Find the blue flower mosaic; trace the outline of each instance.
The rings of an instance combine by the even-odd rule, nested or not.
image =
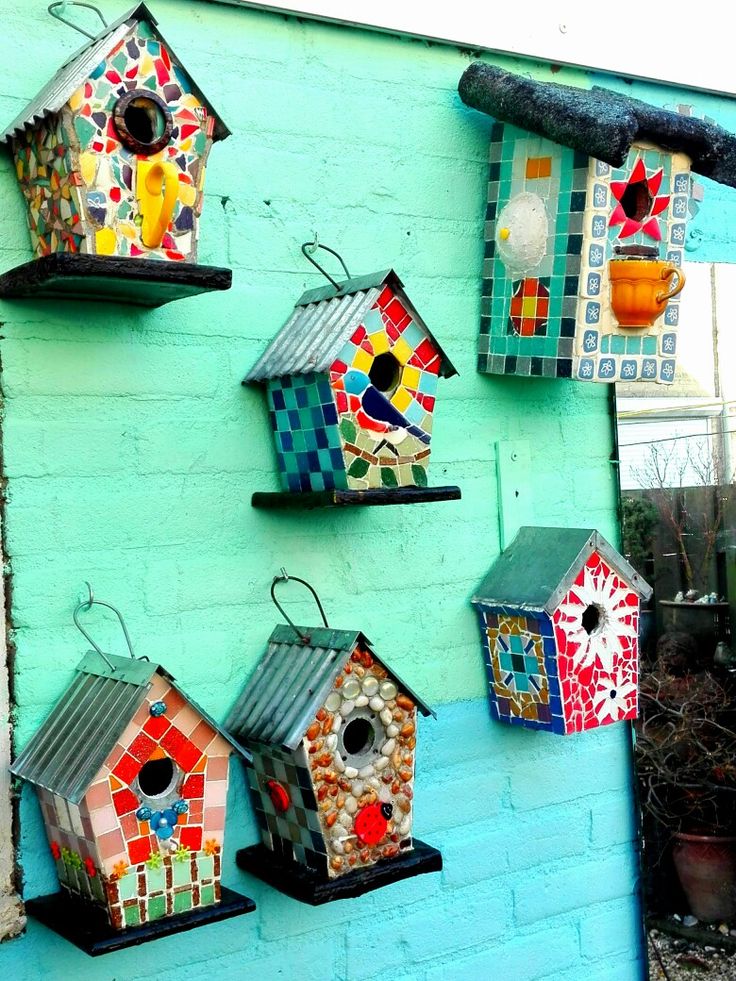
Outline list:
[[[676,335],[673,333],[669,333],[662,336],[661,349],[663,354],[674,354],[676,350]]]
[[[603,176],[607,175],[610,171],[610,166],[606,163],[597,159],[595,162],[595,172],[596,176]]]
[[[593,267],[599,267],[603,265],[604,255],[604,250],[599,246],[595,245],[591,245],[589,249],[589,264]]]
[[[149,819],[151,831],[155,833],[159,839],[166,840],[172,836],[178,819],[177,812],[172,808],[168,808],[162,811],[156,811],[152,812]]]
[[[591,226],[592,237],[599,238],[604,237],[606,229],[605,219],[600,216],[595,216],[592,221]]]
[[[689,193],[689,183],[690,179],[688,174],[684,173],[675,175],[674,182],[674,189],[675,193]]]
[[[670,236],[672,243],[677,244],[683,244],[685,240],[685,235],[686,227],[684,223],[679,223],[672,226]]]
[[[585,330],[583,337],[583,347],[586,352],[591,352],[597,350],[599,334],[594,330]]]
[[[685,197],[675,197],[673,201],[672,212],[675,217],[682,218],[687,217],[687,211],[688,199]]]
[[[631,380],[635,379],[637,374],[637,364],[636,360],[626,359],[622,361],[621,368],[621,379]]]
[[[587,279],[587,293],[592,296],[596,296],[600,294],[601,284],[601,275],[597,273],[589,273]]]
[[[595,207],[605,207],[607,200],[607,190],[605,186],[601,184],[594,184],[593,202]]]
[[[596,302],[590,302],[586,304],[585,322],[595,324],[599,323],[600,317],[600,304]]]
[[[580,361],[578,373],[579,377],[587,379],[592,379],[594,372],[594,360],[587,358],[582,358]]]
[[[599,361],[598,374],[600,378],[612,378],[616,373],[615,360],[612,358],[604,358]]]
[[[679,321],[679,304],[670,302],[665,313],[665,323],[668,325],[677,325]]]
[[[657,362],[653,359],[643,359],[641,374],[642,378],[652,379],[656,378],[657,370]]]
[[[682,253],[679,251],[667,251],[667,260],[673,264],[679,266],[682,260]]]
[[[668,381],[672,381],[675,373],[675,360],[664,360],[661,365],[660,370],[660,377]]]

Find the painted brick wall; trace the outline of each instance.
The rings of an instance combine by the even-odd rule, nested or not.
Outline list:
[[[493,725],[488,717],[479,637],[468,599],[498,551],[494,442],[528,438],[534,447],[533,516],[539,523],[594,525],[615,542],[615,491],[607,388],[477,375],[475,369],[489,120],[462,107],[455,89],[468,54],[446,47],[189,0],[159,0],[154,7],[165,34],[235,133],[210,155],[200,261],[232,266],[235,286],[226,294],[188,300],[151,312],[84,304],[4,303],[0,308],[7,550],[12,581],[16,746],[22,746],[57,698],[86,646],[70,619],[86,580],[124,611],[138,652],[160,660],[208,711],[221,719],[259,657],[277,614],[267,599],[270,579],[281,565],[317,584],[333,625],[365,629],[380,653],[438,709],[438,719],[420,724],[416,833],[444,850],[445,872],[388,887],[356,901],[312,910],[263,887],[234,868],[234,850],[258,839],[237,767],[232,784],[223,880],[257,899],[257,913],[93,961],[32,921],[25,935],[0,947],[0,967],[16,978],[195,978],[408,979],[507,977],[519,981],[630,981],[641,974],[627,727],[622,725],[567,739]],[[462,374],[440,385],[429,483],[460,483],[464,500],[436,505],[287,515],[251,510],[250,493],[279,487],[262,394],[240,388],[240,380],[304,289],[319,284],[298,250],[316,229],[320,240],[341,250],[355,275],[395,265],[412,299]],[[10,119],[81,39],[45,15],[46,0],[2,1],[0,119]],[[54,890],[54,877],[34,796],[26,787],[20,805],[20,858],[26,897]],[[21,199],[5,157],[0,172],[0,261],[3,269],[30,257]],[[581,74],[497,58],[497,62],[547,78],[589,84]],[[290,607],[297,621],[309,622],[314,612],[295,587]],[[112,623],[96,630],[105,646],[122,651]],[[110,19],[120,8],[105,0],[101,6]]]

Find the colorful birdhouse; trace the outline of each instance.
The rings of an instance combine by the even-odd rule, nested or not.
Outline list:
[[[459,498],[458,487],[427,487],[430,444],[438,379],[457,372],[409,300],[397,275],[390,270],[304,292],[290,318],[243,381],[266,386],[282,486],[287,495],[256,494],[252,503],[262,506],[284,506],[285,497],[299,503],[299,494],[342,503],[384,503]]]
[[[566,735],[637,716],[638,632],[640,601],[650,597],[652,589],[595,529],[523,527],[511,544],[494,563],[472,600],[478,614],[493,718],[512,724]]]
[[[220,886],[230,756],[234,749],[248,759],[248,753],[178,686],[168,671],[150,661],[105,654],[98,649],[85,655],[65,693],[13,764],[11,773],[35,785],[62,893],[28,902],[29,910],[92,954],[126,944],[114,937],[120,931],[133,933],[132,943],[181,928],[181,920],[191,916],[201,923],[253,910],[252,901]]]
[[[380,660],[361,631],[283,625],[274,628],[266,652],[224,723],[230,734],[251,751],[250,792],[261,834],[261,843],[238,852],[238,864],[298,899],[314,904],[355,895],[397,879],[442,868],[439,852],[413,837],[414,785],[418,715],[435,715],[429,707]]]
[[[231,271],[195,266],[206,162],[213,141],[225,138],[230,133],[159,31],[156,20],[144,4],[140,4],[95,36],[62,67],[7,128],[1,138],[10,145],[27,210],[32,245],[37,261],[8,272],[0,281],[2,295],[37,295],[44,290],[86,298],[104,292],[105,277],[109,293],[130,302],[154,305],[179,296],[230,285]],[[151,259],[157,264],[144,271],[140,266]],[[101,260],[137,260],[136,264]]]
[[[602,382],[672,382],[675,374],[680,292],[685,282],[682,267],[690,210],[691,170],[736,187],[736,138],[713,124],[658,108],[596,86],[590,91],[523,78],[479,62],[467,68],[460,82],[460,95],[467,104],[494,117],[491,134],[478,368],[482,372],[530,376],[565,377]]]

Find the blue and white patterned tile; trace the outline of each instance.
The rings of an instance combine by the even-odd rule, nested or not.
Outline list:
[[[586,304],[585,317],[585,322],[588,324],[598,324],[600,320],[601,305],[597,302],[589,302]]]
[[[655,380],[657,375],[657,363],[656,359],[650,358],[646,358],[642,360],[641,375],[642,379],[651,380]]]
[[[632,359],[623,359],[621,363],[620,376],[622,380],[629,381],[636,379],[638,366],[636,360]]]
[[[586,291],[589,296],[596,296],[600,295],[601,289],[601,275],[597,273],[590,273],[587,278],[587,286]]]
[[[587,353],[597,351],[599,340],[599,333],[595,330],[585,330],[583,337],[583,350]]]
[[[616,374],[616,362],[614,358],[609,357],[599,359],[598,368],[598,377],[608,380],[612,380]]]
[[[590,380],[594,377],[595,363],[592,358],[581,358],[578,367],[578,375],[581,379]]]
[[[673,333],[667,333],[662,335],[661,340],[661,353],[664,355],[674,355],[676,351],[677,341],[677,336]]]
[[[666,359],[661,362],[660,367],[660,378],[667,382],[673,381],[675,373],[675,361],[672,359]]]

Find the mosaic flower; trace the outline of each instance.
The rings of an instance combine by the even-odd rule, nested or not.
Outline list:
[[[177,848],[174,854],[174,859],[178,862],[182,862],[187,861],[190,857],[190,848],[184,845],[180,844]]]
[[[128,863],[122,860],[114,864],[113,868],[112,879],[119,879],[123,877],[127,874],[128,868]]]
[[[613,670],[615,657],[622,654],[622,638],[636,638],[636,628],[631,622],[632,607],[626,602],[631,592],[622,585],[614,573],[600,563],[596,568],[584,567],[582,584],[573,584],[568,595],[570,599],[559,607],[559,624],[567,635],[568,640],[578,645],[573,655],[579,667],[593,665],[597,659],[609,675]],[[587,619],[590,608],[595,610],[596,621],[592,629]]]
[[[604,220],[601,218],[595,218],[592,223],[593,235],[598,238],[604,234],[605,226]]]
[[[633,706],[633,700],[636,695],[636,686],[632,681],[626,680],[620,668],[607,676],[600,676],[596,688],[593,698],[594,709],[599,722],[621,720]]]
[[[51,853],[55,861],[58,861],[61,856],[61,851],[60,847],[57,842],[51,842],[50,847]]]
[[[662,375],[667,378],[671,378],[674,374],[674,368],[672,364],[666,363],[662,368]]]
[[[622,377],[631,377],[635,375],[635,367],[631,364],[625,364],[622,369]]]
[[[146,862],[147,867],[151,869],[157,869],[161,867],[162,863],[162,858],[160,852],[153,851],[150,855]]]
[[[178,813],[172,808],[168,808],[161,811],[155,811],[150,814],[150,825],[151,831],[155,833],[159,839],[166,840],[172,836],[178,820]]]
[[[97,871],[93,860],[89,857],[85,859],[84,863],[86,871],[89,877],[93,878],[97,876]]]
[[[220,850],[220,846],[216,839],[209,839],[205,841],[204,850],[205,854],[209,856],[217,854]]]
[[[627,181],[612,181],[610,186],[612,195],[617,202],[609,220],[609,226],[622,226],[618,234],[620,238],[627,238],[639,232],[660,242],[662,236],[657,216],[666,210],[670,201],[670,195],[657,196],[662,181],[663,173],[661,169],[649,177],[642,159],[638,158]]]
[[[593,372],[593,367],[591,363],[586,363],[581,366],[580,375],[583,377],[590,377]]]

